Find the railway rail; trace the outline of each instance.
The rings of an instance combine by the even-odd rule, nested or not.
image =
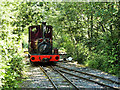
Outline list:
[[[59,65],[56,65],[57,68],[65,69],[63,70],[57,69],[61,72],[64,73],[77,77],[88,81],[93,82],[100,85],[104,87],[107,87],[112,89],[119,90],[118,88],[107,85],[103,83],[99,82],[86,78],[73,74],[69,72],[64,71],[64,70],[77,72],[78,73],[90,76],[97,78],[99,78],[103,80],[109,81],[113,83],[118,84],[119,87],[120,83],[120,82],[117,82],[103,77],[98,76],[88,73],[80,71],[67,68],[63,67]]]
[[[52,86],[52,88],[56,89],[54,90],[63,89],[72,89],[79,90],[81,88],[99,88],[103,89],[118,90],[120,89],[119,84],[120,86],[120,82],[118,81],[114,81],[114,80],[103,77],[98,76],[84,71],[80,71],[80,70],[73,68],[75,69],[71,69],[72,67],[70,68],[66,66],[59,64],[61,65],[57,64],[47,64],[49,65],[45,64],[46,65],[48,66],[44,66],[44,64],[43,64],[40,65],[42,66],[38,65],[38,70],[43,71],[41,72],[43,76],[44,74],[46,78],[47,77],[46,83],[50,82],[49,83],[49,85],[47,85],[43,84],[43,86],[41,85],[42,87],[45,86],[46,89],[46,86],[50,86],[48,88]]]
[[[47,77],[55,89],[57,90],[57,88],[58,88],[49,76],[46,72],[42,66],[40,66],[40,68]]]
[[[52,66],[50,66],[51,69],[56,72],[64,78],[68,83],[72,85],[72,87],[73,87],[77,90],[79,90],[79,88],[74,84],[64,75],[58,70],[56,69]],[[49,76],[43,66],[40,66],[40,68],[42,71],[47,77],[55,89],[58,90],[60,88],[55,84],[50,75]]]

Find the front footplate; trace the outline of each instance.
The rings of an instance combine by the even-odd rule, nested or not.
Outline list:
[[[59,55],[31,55],[30,58],[31,61],[34,62],[48,62],[55,61],[59,61],[60,57]]]

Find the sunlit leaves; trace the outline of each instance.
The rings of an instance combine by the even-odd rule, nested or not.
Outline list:
[[[0,73],[2,76],[2,84],[4,88],[11,88],[16,87],[17,89],[18,85],[17,85],[19,80],[15,79],[20,77],[21,70],[23,70],[20,68],[24,67],[22,65],[23,65],[21,59],[22,61],[22,57],[20,57],[20,50],[17,50],[21,47],[19,47],[20,43],[20,37],[19,32],[20,28],[19,28],[15,30],[12,29],[15,28],[15,27],[10,24],[14,24],[15,26],[14,21],[16,21],[16,18],[17,12],[14,11],[17,10],[13,7],[15,7],[19,4],[17,2],[13,2],[5,1],[4,2],[3,1],[1,5],[0,3],[1,10],[0,17],[0,25],[1,23],[0,32],[0,59],[1,59],[0,66]],[[19,70],[19,73],[15,71],[15,69],[13,69],[13,67],[15,68],[16,65],[19,65],[19,69],[18,67],[17,70],[18,72]],[[16,63],[14,63],[10,61],[15,60],[14,62]],[[16,72],[17,75],[13,74]],[[17,59],[17,62],[16,60],[14,59]],[[15,31],[17,32],[12,32]],[[22,64],[20,65],[18,64]],[[1,85],[0,87],[2,87]]]
[[[111,71],[110,72],[115,74],[117,70],[116,66],[118,67],[117,60],[118,58],[120,43],[119,36],[119,20],[118,15],[119,17],[118,6],[117,8],[118,3],[101,3],[97,2],[93,3],[88,3],[74,2],[70,3],[44,2],[30,2],[26,1],[18,2],[20,1],[11,2],[7,1],[0,5],[0,11],[1,9],[0,16],[0,23],[1,23],[0,27],[2,31],[0,31],[0,55],[2,58],[2,63],[4,60],[4,64],[6,64],[6,74],[4,73],[5,78],[4,79],[5,83],[5,87],[9,87],[14,83],[18,84],[16,83],[18,82],[14,79],[18,79],[18,78],[22,69],[20,65],[22,65],[21,62],[22,59],[19,54],[17,54],[19,50],[18,49],[21,42],[21,38],[24,42],[23,41],[24,47],[27,47],[27,40],[22,37],[23,36],[27,38],[28,31],[28,27],[32,25],[37,25],[42,24],[40,23],[44,21],[48,24],[53,26],[53,46],[56,48],[61,49],[65,48],[64,49],[67,53],[67,54],[71,56],[79,62],[82,63],[86,62],[89,66],[103,70],[107,72]],[[14,72],[15,73],[10,73],[10,72]],[[6,75],[9,74],[11,75]]]

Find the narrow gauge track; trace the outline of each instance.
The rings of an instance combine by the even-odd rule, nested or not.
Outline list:
[[[115,83],[119,85],[120,85],[120,82],[117,82],[103,77],[98,76],[84,72],[83,72],[76,70],[71,69],[63,67],[59,65],[56,65],[56,67],[64,69],[64,70],[77,72],[85,75],[91,76],[97,78],[98,78],[109,81],[113,83]],[[110,89],[120,90],[118,88],[107,85],[93,80],[91,80],[87,78],[82,77],[71,73],[69,72],[64,71],[59,69],[60,72],[64,73],[77,77],[88,81],[93,82],[102,86],[112,88]]]
[[[77,88],[76,86],[77,85],[75,85],[65,76],[58,70],[54,68],[52,67],[54,66],[50,66],[50,68],[54,71],[58,73],[70,84],[77,90],[79,90],[78,86]],[[59,88],[54,82],[52,79],[47,73],[43,66],[40,66],[40,68],[42,71],[47,77],[55,89],[58,90]]]

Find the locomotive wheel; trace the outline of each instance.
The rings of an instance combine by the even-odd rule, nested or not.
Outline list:
[[[48,63],[51,65],[56,65],[58,63],[55,61],[53,61]]]
[[[57,64],[56,60],[55,62],[54,60],[53,65]]]

